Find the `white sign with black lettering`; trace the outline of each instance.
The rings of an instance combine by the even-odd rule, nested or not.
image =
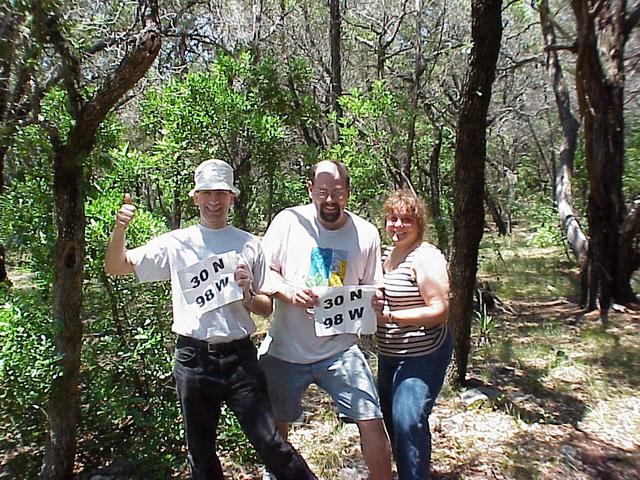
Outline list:
[[[376,329],[376,314],[371,304],[376,288],[369,286],[346,286],[342,287],[328,288],[324,291],[318,291],[319,303],[314,309],[315,330],[316,336],[328,336],[345,333],[362,334],[373,334]]]
[[[179,279],[183,294],[188,304],[194,307],[200,315],[216,309],[235,301],[241,300],[243,296],[242,290],[235,281],[234,276],[237,264],[237,255],[233,251],[218,255],[214,255],[196,264],[190,266],[178,272]]]

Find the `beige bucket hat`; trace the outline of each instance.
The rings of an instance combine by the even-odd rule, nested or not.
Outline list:
[[[241,192],[233,185],[234,179],[233,169],[229,164],[221,160],[214,159],[207,160],[199,164],[195,171],[194,176],[195,187],[189,192],[189,196],[193,197],[196,191],[203,190],[225,190],[230,191],[237,195]]]

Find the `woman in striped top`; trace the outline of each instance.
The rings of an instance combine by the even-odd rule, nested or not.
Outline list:
[[[447,324],[449,285],[446,259],[436,247],[422,240],[426,228],[424,203],[408,190],[399,190],[392,193],[384,204],[383,211],[386,232],[393,243],[383,254],[385,306],[378,318],[377,340],[378,348],[378,387],[385,424],[389,434],[398,473],[398,480],[428,480],[431,452],[431,437],[428,418],[442,386],[453,349],[453,343]]]

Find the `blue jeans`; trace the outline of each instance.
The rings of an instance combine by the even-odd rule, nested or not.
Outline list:
[[[266,466],[282,480],[317,480],[305,461],[289,443],[282,439],[277,430],[266,388],[265,376],[258,365],[256,349],[248,338],[225,344],[216,351],[209,351],[205,342],[178,336],[173,373],[181,405],[186,435],[189,462],[193,480],[224,480],[222,468],[215,451],[218,424],[223,400],[236,416],[245,434]]]
[[[427,480],[430,474],[431,438],[429,423],[429,416],[444,382],[447,367],[451,359],[453,344],[450,330],[443,344],[434,352],[421,356],[392,356],[378,355],[378,386],[384,421],[389,435],[398,473],[398,480]]]

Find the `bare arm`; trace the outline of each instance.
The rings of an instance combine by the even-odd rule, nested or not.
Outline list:
[[[251,312],[266,317],[272,313],[273,309],[273,302],[270,296],[263,293],[255,293],[252,288],[253,277],[251,271],[248,266],[240,262],[236,268],[234,276],[236,282],[243,291],[243,305]]]
[[[420,293],[425,302],[425,306],[385,312],[381,320],[385,322],[393,322],[399,325],[411,325],[424,326],[430,328],[446,323],[449,309],[449,284],[446,261],[441,253],[436,249],[429,248],[424,251],[416,258],[413,268]]]
[[[271,297],[263,293],[257,293],[247,298],[246,296],[243,300],[243,303],[251,312],[264,317],[268,317],[273,311],[273,301]]]
[[[104,266],[105,272],[112,275],[123,275],[135,272],[133,265],[126,256],[125,241],[125,235],[127,227],[135,215],[135,208],[131,203],[131,199],[129,194],[125,194],[123,203],[116,216],[115,224],[108,243],[105,255]]]
[[[318,296],[309,288],[297,288],[287,283],[280,273],[272,268],[270,272],[272,276],[274,291],[273,295],[277,298],[285,302],[304,308],[312,308],[318,304]]]

